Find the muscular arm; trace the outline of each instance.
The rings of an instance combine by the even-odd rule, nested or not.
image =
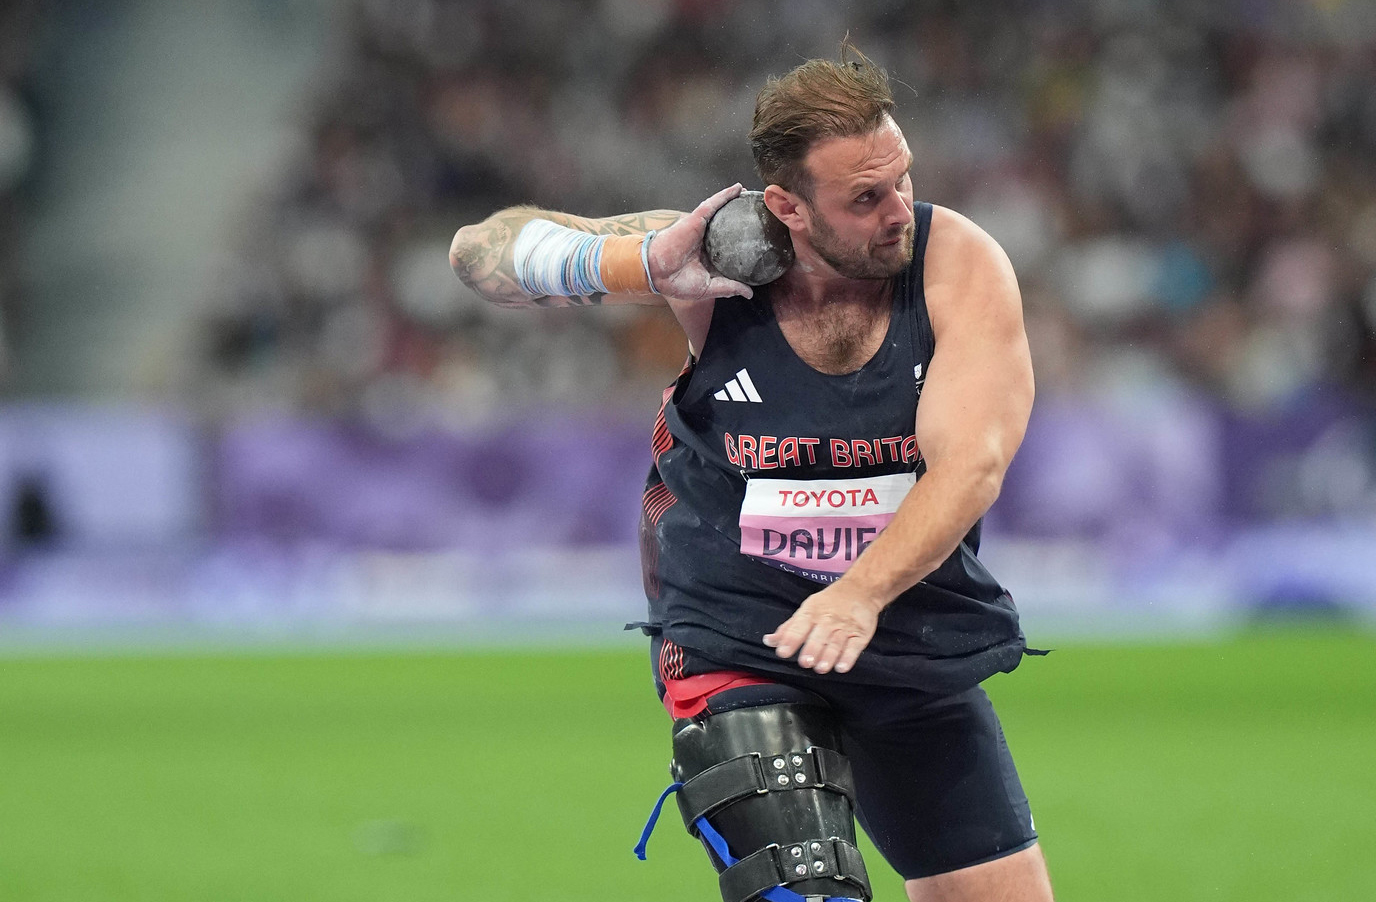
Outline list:
[[[735,296],[752,297],[752,288],[716,274],[708,268],[702,240],[711,215],[742,191],[739,183],[713,195],[687,214],[666,210],[660,210],[593,219],[521,206],[502,210],[482,222],[459,229],[450,247],[450,262],[458,277],[488,301],[504,307],[558,307],[616,304],[669,305],[686,334],[695,355],[705,340],[716,298]],[[595,234],[640,236],[658,230],[649,247],[649,271],[660,294],[644,293],[602,294],[578,297],[545,296],[533,297],[523,290],[515,273],[514,248],[522,227],[537,217],[566,227]]]
[[[810,598],[792,618],[764,640],[785,658],[798,651],[800,665],[821,671],[849,669],[874,633],[879,610],[941,565],[997,497],[1007,469],[1025,433],[1033,398],[1033,379],[1016,278],[1005,254],[989,236],[958,213],[938,207],[934,211],[926,262],[925,292],[937,342],[916,417],[916,438],[927,468],[887,526],[843,578]]]
[[[684,216],[680,212],[665,210],[649,211],[599,219],[593,219],[528,207],[512,207],[498,212],[479,223],[463,227],[456,234],[450,248],[450,263],[458,277],[481,296],[495,304],[505,307],[559,307],[597,305],[603,303],[630,303],[662,305],[665,298],[655,294],[597,295],[583,297],[529,296],[521,289],[514,270],[513,253],[516,238],[523,226],[534,218],[545,219],[570,228],[595,234],[643,236],[651,230],[667,228]]]
[[[926,293],[937,342],[916,419],[916,438],[927,468],[889,526],[854,567],[857,586],[885,604],[934,570],[955,550],[961,539],[997,498],[1007,469],[1025,433],[1033,399],[1033,379],[1017,284],[1010,264],[998,245],[973,223],[950,210],[935,209]]]

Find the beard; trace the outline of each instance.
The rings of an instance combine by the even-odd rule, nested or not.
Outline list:
[[[895,244],[871,248],[848,246],[821,216],[814,219],[813,229],[809,237],[811,245],[818,255],[841,276],[853,279],[885,279],[895,276],[911,263],[914,251],[915,223],[910,222],[902,228],[900,240]],[[892,241],[893,234],[886,237]]]

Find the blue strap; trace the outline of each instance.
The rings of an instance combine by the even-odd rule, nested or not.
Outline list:
[[[735,864],[739,861],[731,853],[724,838],[708,823],[705,817],[700,817],[694,823],[701,836],[709,843],[714,851],[728,867]],[[805,897],[781,885],[759,893],[761,897],[771,902],[806,902]],[[862,902],[848,897],[826,897],[828,902]]]
[[[738,859],[733,856],[725,840],[708,822],[705,817],[699,817],[694,823],[695,827],[722,861],[725,866],[729,867],[738,863]]]
[[[639,841],[634,850],[638,858],[643,861],[647,859],[647,844],[656,824],[667,797],[681,788],[683,784],[679,782],[674,782],[665,789],[656,802],[644,828]]]
[[[695,827],[726,866],[729,867],[738,863],[738,859],[733,856],[725,840],[708,822],[705,817],[699,817],[694,823]],[[804,897],[782,886],[777,886],[761,893],[762,897],[770,902],[806,902]]]
[[[710,825],[705,816],[699,818],[694,822],[694,826],[711,847],[726,867],[730,867],[740,861],[731,853],[725,839]],[[643,861],[647,859],[647,845],[667,797],[682,788],[682,782],[674,782],[663,791],[655,804],[634,851],[638,858]],[[805,897],[781,885],[764,891],[760,895],[769,902],[806,902]],[[862,902],[848,897],[827,897],[829,902]]]

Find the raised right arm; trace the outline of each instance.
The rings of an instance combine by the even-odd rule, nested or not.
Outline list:
[[[675,210],[650,210],[644,213],[629,213],[597,219],[538,209],[533,206],[514,206],[492,214],[481,222],[459,229],[449,249],[449,262],[460,280],[498,307],[587,307],[599,304],[664,304],[663,298],[651,293],[615,294],[598,293],[580,297],[531,296],[525,292],[516,276],[515,250],[517,236],[529,220],[541,219],[594,235],[624,235],[641,236],[676,223],[683,215]]]
[[[559,307],[616,304],[669,305],[686,334],[692,351],[696,354],[705,340],[715,299],[734,296],[752,297],[752,288],[714,273],[708,266],[702,242],[708,222],[719,208],[741,193],[739,183],[714,194],[687,214],[661,210],[594,219],[524,207],[505,208],[479,223],[459,229],[450,247],[450,262],[458,277],[488,301],[504,307]],[[640,237],[656,230],[646,252],[648,274],[656,292],[630,291],[569,296],[529,293],[522,287],[514,255],[522,228],[537,218],[577,231],[597,235]]]
[[[598,235],[643,236],[652,230],[666,229],[685,215],[677,211],[659,210],[595,219],[523,206],[500,210],[481,222],[461,228],[456,234],[450,249],[450,263],[459,278],[486,300],[503,307],[560,307],[626,303],[664,305],[664,297],[651,293],[603,294],[569,297],[545,295],[531,296],[522,289],[515,272],[514,246],[521,229],[533,219],[544,219],[572,229]]]

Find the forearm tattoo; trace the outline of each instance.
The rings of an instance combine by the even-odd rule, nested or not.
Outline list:
[[[563,226],[601,235],[643,235],[653,229],[663,229],[675,222],[684,214],[668,210],[645,211],[598,219],[593,219],[520,207],[502,211],[475,225],[462,230],[450,257],[461,280],[481,296],[498,306],[510,308],[548,308],[594,306],[601,304],[605,294],[572,297],[552,296],[531,297],[523,292],[516,277],[513,256],[515,239],[523,225],[533,218],[544,218]]]

